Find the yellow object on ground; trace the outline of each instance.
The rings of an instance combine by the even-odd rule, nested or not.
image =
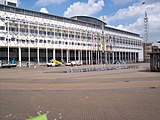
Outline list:
[[[61,65],[63,63],[54,59],[51,60],[56,64]]]
[[[25,120],[47,120],[47,116],[48,115],[44,114],[42,115],[41,115],[27,119]]]

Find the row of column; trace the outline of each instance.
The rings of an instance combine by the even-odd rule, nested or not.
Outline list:
[[[110,53],[108,54],[109,58],[108,61],[110,62],[108,63],[112,63],[110,61],[112,57],[112,62],[119,61],[132,62],[137,62],[138,60],[138,53],[136,52],[112,52],[114,53]],[[106,56],[107,58],[107,55]]]
[[[73,50],[67,49],[69,50],[60,49],[59,52],[58,60],[63,62],[67,62],[77,60],[85,62],[83,63],[88,65],[95,64],[107,64],[105,63],[111,64],[117,61],[133,62],[137,62],[138,60],[138,53],[134,52],[112,52],[112,53],[105,51],[105,52],[103,55],[101,51],[83,50]],[[44,50],[43,53],[43,59],[44,61],[44,58],[47,63],[52,56],[53,59],[57,59],[56,53],[56,49],[51,50],[51,49],[46,48],[44,53]],[[22,52],[23,52],[21,47],[19,47],[17,52],[19,64],[20,68],[21,66],[22,58],[24,55],[22,57]],[[36,60],[37,64],[40,64],[40,50],[41,49],[37,48],[34,53],[37,58]],[[26,54],[28,57],[28,61],[30,64],[31,58],[31,48],[29,47],[24,49],[26,49]],[[8,48],[8,62],[9,63],[10,54]],[[42,54],[42,51],[41,52]]]

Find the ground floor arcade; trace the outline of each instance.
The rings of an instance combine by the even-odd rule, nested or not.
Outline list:
[[[100,51],[84,50],[74,49],[76,50],[70,49],[58,49],[36,48],[21,48],[9,47],[11,48],[5,47],[1,47],[0,50],[0,59],[1,59],[3,63],[10,63],[10,61],[14,58],[17,64],[20,66],[26,65],[27,63],[32,64],[39,64],[39,65],[47,63],[50,59],[55,59],[61,61],[65,63],[66,62],[79,60],[83,61],[83,64],[89,64],[87,65],[94,64],[100,64],[105,63],[110,64],[115,62],[116,61],[123,61],[132,63],[134,62],[138,62],[138,52],[120,51],[112,51],[112,53],[109,52],[111,51],[104,51],[106,52],[102,54],[102,52]]]

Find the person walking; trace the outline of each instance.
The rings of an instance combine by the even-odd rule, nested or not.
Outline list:
[[[12,58],[11,63],[11,64],[15,64],[15,62],[14,58]]]

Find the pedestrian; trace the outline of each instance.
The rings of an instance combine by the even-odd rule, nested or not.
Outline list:
[[[11,63],[11,64],[15,64],[15,62],[14,58],[12,58]]]

